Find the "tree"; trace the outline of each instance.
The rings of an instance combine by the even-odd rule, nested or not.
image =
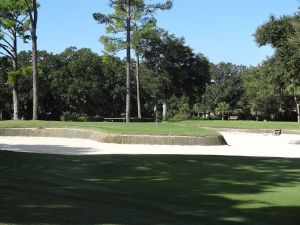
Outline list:
[[[242,97],[244,92],[243,81],[243,73],[245,69],[245,66],[239,65],[234,65],[234,64],[222,62],[216,65],[210,63],[210,70],[212,78],[212,82],[206,87],[206,90],[202,100],[205,105],[209,110],[214,112],[218,107],[219,104],[225,102],[229,104],[230,108],[234,110],[239,109],[244,107],[243,104]]]
[[[296,104],[297,121],[300,122],[300,85],[295,82],[295,83],[289,85],[288,87],[288,91],[293,97],[294,95],[294,100]]]
[[[141,102],[140,91],[140,58],[141,52],[140,43],[142,39],[143,38],[147,38],[147,33],[151,32],[151,28],[152,30],[155,26],[154,19],[151,14],[151,17],[147,17],[145,18],[141,17],[137,17],[134,19],[133,26],[133,47],[135,54],[135,70],[136,84],[136,88],[137,106],[138,118],[142,118]]]
[[[245,96],[247,100],[248,106],[252,114],[258,120],[260,116],[264,119],[269,119],[271,114],[275,114],[279,111],[281,106],[280,97],[280,93],[275,89],[279,88],[277,84],[274,81],[277,79],[273,76],[273,71],[269,71],[268,65],[264,64],[260,66],[248,68],[245,72],[244,77]]]
[[[230,108],[229,104],[225,102],[220,102],[222,103],[219,103],[216,109],[221,115],[222,116],[222,120],[224,120],[224,117],[227,112],[228,114],[228,112]]]
[[[117,117],[121,115],[124,111],[123,107],[126,102],[125,96],[126,90],[124,85],[126,77],[126,71],[122,68],[126,68],[126,62],[117,57],[105,55],[101,57],[102,59],[102,69],[104,77],[105,83],[104,81],[105,87],[105,93],[107,94],[105,97],[108,103],[106,107],[106,117]]]
[[[5,119],[7,119],[11,117],[10,113],[11,109],[10,92],[10,88],[8,85],[8,72],[10,71],[11,67],[11,62],[10,62],[8,57],[0,57],[0,120]]]
[[[24,5],[22,1],[14,0],[5,0],[0,2],[0,11],[1,15],[0,20],[0,46],[1,50],[0,53],[7,56],[11,58],[12,64],[12,71],[9,73],[11,77],[12,84],[13,106],[13,119],[18,121],[19,117],[19,113],[18,88],[18,38],[23,39],[25,43],[29,37],[26,34],[26,25],[27,15],[25,15],[25,9]]]
[[[27,28],[30,32],[30,36],[32,44],[32,65],[33,85],[33,111],[32,116],[33,120],[37,120],[38,118],[38,72],[37,57],[38,59],[37,52],[38,52],[37,47],[37,36],[36,32],[37,32],[38,10],[39,5],[36,0],[20,0],[16,2],[18,2],[21,6],[28,18],[28,20],[24,20],[14,19],[13,20],[19,24],[23,24],[26,25],[26,30]],[[1,16],[2,17],[9,18],[7,14],[7,11],[3,10],[1,12],[0,10]],[[6,0],[4,2],[8,2],[11,0]],[[15,5],[13,1],[11,5]]]
[[[169,0],[164,4],[150,4],[146,5],[143,0],[110,0],[110,6],[115,9],[113,14],[105,15],[101,13],[94,13],[93,16],[95,20],[102,24],[106,24],[107,25],[106,29],[108,33],[126,33],[126,39],[125,43],[122,39],[118,38],[102,37],[102,42],[106,43],[107,50],[114,51],[119,50],[126,46],[126,50],[127,54],[126,59],[126,122],[130,122],[131,108],[131,78],[130,74],[131,60],[132,36],[131,36],[134,26],[138,24],[137,21],[147,20],[149,16],[153,14],[155,10],[160,9],[169,8],[173,3]],[[140,107],[139,109],[139,116],[141,116]],[[139,86],[137,89],[138,95],[139,95]],[[139,85],[139,79],[137,80],[137,85]],[[138,108],[141,105],[138,101]],[[138,78],[138,70],[137,72],[137,78]],[[137,98],[139,102],[139,97]]]
[[[168,1],[163,4],[156,4],[144,5],[144,7],[141,11],[134,19],[133,24],[133,48],[135,52],[135,57],[136,67],[135,65],[136,74],[135,72],[136,78],[136,84],[137,100],[138,118],[142,117],[141,109],[140,90],[140,59],[142,52],[141,43],[143,39],[147,39],[155,27],[156,25],[156,21],[153,15],[157,10],[167,10],[171,8],[172,6],[172,1]]]
[[[270,59],[276,63],[270,64],[271,66],[276,65],[277,70],[273,72],[287,81],[284,83],[285,91],[289,93],[294,100],[295,107],[297,112],[300,112],[299,99],[299,95],[298,90],[300,86],[300,53],[299,49],[300,45],[300,16],[299,12],[293,16],[285,16],[278,18],[271,16],[268,22],[267,22],[258,28],[255,34],[256,41],[259,46],[270,44],[275,50],[274,56]],[[300,122],[300,117],[298,114],[298,122]]]
[[[105,96],[109,91],[105,89],[106,83],[102,70],[102,61],[101,57],[94,53],[89,49],[80,49],[78,50],[74,47],[70,47],[60,54],[58,55],[59,59],[59,63],[54,71],[51,72],[51,78],[47,81],[51,82],[51,86],[52,92],[56,100],[55,102],[60,105],[59,107],[62,114],[77,115],[85,115],[93,117],[101,117],[105,114],[107,105],[109,105],[108,97]]]
[[[296,15],[292,24],[295,31],[290,37],[288,40],[288,46],[290,51],[292,48],[292,53],[290,56],[290,61],[288,65],[290,69],[291,67],[292,78],[288,87],[288,91],[294,98],[294,99],[296,106],[297,117],[297,121],[300,122],[300,49],[300,11],[297,16]]]
[[[37,33],[38,11],[37,9],[39,5],[38,4],[36,0],[24,0],[25,4],[27,8],[26,10],[29,18],[30,24],[29,28],[31,36],[32,46],[32,62],[33,82],[33,112],[32,119],[37,121],[38,117],[38,65],[37,61],[38,57],[37,38]]]
[[[161,102],[165,105],[167,105],[167,101],[173,96],[180,98],[184,96],[187,97],[191,106],[197,102],[201,101],[201,97],[205,90],[206,84],[210,81],[209,68],[209,61],[201,54],[195,54],[189,46],[186,46],[183,38],[177,38],[161,29],[157,29],[146,39],[142,43],[143,54],[146,71],[142,80],[145,91],[149,93],[156,102]]]
[[[59,54],[49,53],[45,51],[38,51],[38,58],[39,80],[39,119],[48,120],[58,120],[62,118],[97,121],[104,117],[116,117],[123,112],[122,106],[125,104],[125,87],[124,89],[125,73],[124,68],[126,63],[117,57],[109,56],[100,56],[89,49],[78,49],[71,47]],[[20,106],[20,117],[27,119],[32,119],[32,90],[31,86],[32,82],[31,51],[21,51],[18,55],[18,59],[22,74],[19,78],[19,98],[22,103]],[[6,91],[7,73],[3,73],[4,82],[2,91]],[[0,103],[5,98],[1,98],[1,89],[0,92]],[[6,107],[3,114],[7,115]],[[5,99],[6,103],[12,104]]]
[[[197,113],[197,117],[199,118],[200,116],[200,112],[201,114],[202,107],[201,103],[195,103],[193,106],[193,112]]]

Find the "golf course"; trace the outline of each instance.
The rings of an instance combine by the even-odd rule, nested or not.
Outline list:
[[[189,120],[185,121],[164,122],[156,124],[151,122],[147,123],[132,123],[112,122],[114,123],[106,122],[74,122],[52,121],[0,121],[0,128],[72,128],[94,130],[101,132],[118,134],[155,135],[167,135],[190,136],[204,136],[217,135],[216,131],[207,128],[221,128],[244,129],[253,129],[251,130],[268,129],[272,130],[276,129],[293,130],[300,131],[299,123],[291,122],[275,122],[253,121],[238,121],[206,120]]]
[[[154,0],[0,0],[0,225],[300,225],[300,0],[248,0],[242,1]]]
[[[300,159],[265,157],[242,157],[198,155],[146,155],[117,155],[77,155],[43,154],[7,151],[0,151],[0,224],[11,225],[21,225],[102,224],[125,225],[137,224],[189,224],[193,225],[202,224],[216,225],[247,224],[280,225],[284,220],[286,225],[294,225],[299,224],[298,212],[300,208]],[[92,130],[103,132],[121,134],[128,133],[132,134],[163,135],[184,135],[205,136],[214,135],[218,132],[209,128],[265,129],[284,128],[290,130],[299,130],[298,124],[294,123],[253,122],[217,121],[187,121],[159,123],[156,129],[155,123],[91,123],[69,122],[21,121],[5,121],[0,123],[0,128],[71,128]],[[55,151],[55,143],[52,143],[52,151]]]

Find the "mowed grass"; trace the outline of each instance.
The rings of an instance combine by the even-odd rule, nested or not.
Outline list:
[[[156,123],[126,123],[118,122],[120,123],[98,122],[72,122],[50,121],[0,121],[0,128],[31,128],[35,127],[42,128],[75,128],[95,130],[102,132],[120,134],[127,134],[150,135],[168,135],[191,136],[214,136],[219,134],[214,131],[207,129],[189,125],[178,123],[159,123],[156,128]]]
[[[26,127],[31,128],[35,127],[40,128],[75,128],[95,130],[102,132],[120,134],[156,135],[200,136],[214,136],[219,134],[217,132],[206,128],[222,128],[245,129],[278,129],[278,128],[290,130],[300,130],[300,123],[292,122],[268,122],[246,121],[232,121],[210,120],[191,120],[187,121],[158,123],[157,128],[155,123],[128,123],[91,122],[72,122],[50,121],[0,121],[0,128],[24,128]]]
[[[300,225],[300,159],[260,158],[196,156],[67,156],[4,152],[0,152],[0,224],[35,225],[61,225],[68,224],[89,225],[93,224],[152,225],[197,225],[201,224],[210,225]]]
[[[268,122],[260,121],[243,121],[239,120],[235,121],[231,121],[225,120],[226,121],[218,120],[188,120],[190,121],[186,121],[176,122],[179,124],[187,126],[209,127],[212,128],[223,128],[244,129],[278,129],[278,128],[290,130],[300,130],[300,123],[294,122],[274,122],[266,121]]]

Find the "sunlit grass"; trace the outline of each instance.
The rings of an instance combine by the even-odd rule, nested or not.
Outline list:
[[[88,129],[100,131],[109,133],[124,134],[154,135],[168,135],[191,136],[208,136],[217,135],[217,132],[207,129],[188,125],[179,123],[160,123],[157,125],[154,123],[120,123],[98,122],[71,122],[49,121],[2,121],[0,124],[0,128],[24,128],[28,127],[49,128],[73,128]]]
[[[232,121],[224,120],[226,121],[218,120],[188,120],[190,121],[185,121],[177,122],[178,124],[182,124],[188,126],[210,127],[213,128],[225,128],[246,129],[285,129],[296,130],[300,130],[300,123],[294,122],[274,122],[266,121],[268,122],[260,121]]]
[[[246,129],[277,129],[300,130],[300,123],[292,122],[267,122],[245,121],[225,121],[215,120],[217,121],[209,120],[188,120],[190,121],[170,122],[165,122],[156,124],[154,123],[124,123],[94,122],[72,122],[50,121],[0,121],[0,128],[23,128],[27,127],[48,128],[75,128],[95,130],[108,133],[123,134],[155,135],[201,136],[208,136],[217,135],[217,132],[206,128],[223,128]]]

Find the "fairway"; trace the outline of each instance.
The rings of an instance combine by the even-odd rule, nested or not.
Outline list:
[[[275,129],[294,130],[300,130],[300,123],[294,122],[290,122],[268,121],[264,121],[242,120],[238,120],[234,121],[224,120],[225,121],[219,120],[190,120],[186,121],[182,121],[177,123],[182,125],[189,126],[204,127],[215,128],[222,128],[243,129],[250,129],[254,130],[261,129]]]
[[[228,225],[258,224],[263,225],[296,225],[300,223],[299,215],[300,207],[300,159],[220,157],[196,156],[65,156],[4,152],[0,152],[0,224],[34,225],[39,224],[47,225],[80,224],[122,224],[126,225],[155,224],[185,225],[189,224]]]
[[[114,123],[106,122],[73,122],[51,121],[0,121],[0,128],[75,128],[82,129],[93,130],[106,133],[121,134],[136,135],[134,134],[145,135],[166,135],[170,136],[174,135],[185,136],[213,136],[217,135],[217,132],[207,129],[185,124],[179,123],[167,123],[169,122],[161,123],[126,123],[118,122]]]

